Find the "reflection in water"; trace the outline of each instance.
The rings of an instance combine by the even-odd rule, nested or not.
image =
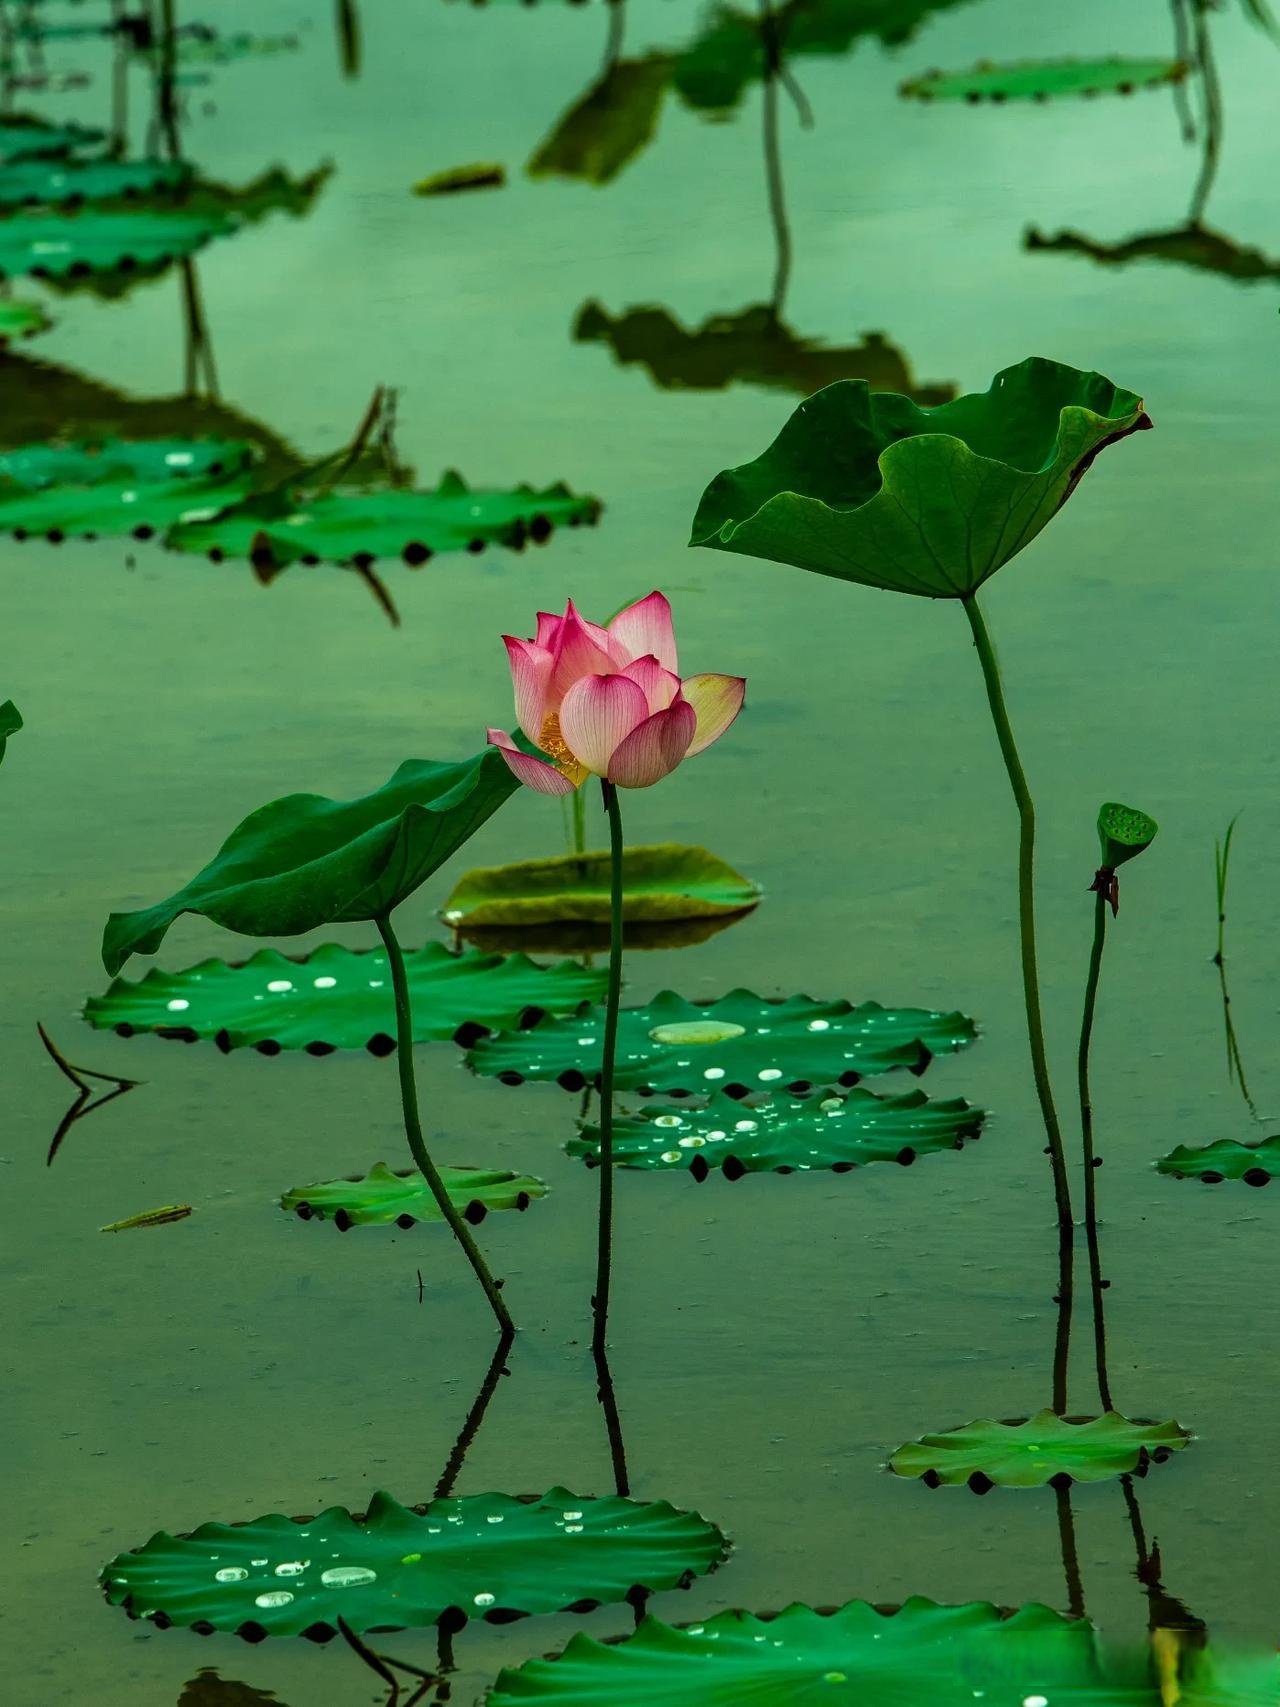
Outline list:
[[[606,921],[562,921],[530,926],[454,926],[455,942],[466,942],[487,952],[568,955],[606,953],[610,943],[610,927]],[[748,918],[755,910],[755,906],[731,913],[685,920],[629,921],[624,924],[623,943],[625,950],[668,949],[698,945]]]
[[[595,1347],[593,1353],[597,1377],[597,1395],[603,1410],[613,1472],[615,1491],[619,1497],[627,1497],[631,1491],[619,1410],[606,1348],[602,1344]]]
[[[286,1707],[271,1691],[260,1691],[244,1683],[222,1678],[213,1668],[202,1668],[183,1688],[177,1700],[177,1707]]]
[[[95,1112],[117,1097],[143,1083],[112,1074],[73,1066],[62,1054],[42,1025],[38,1021],[37,1030],[44,1047],[63,1075],[77,1087],[77,1095],[55,1130],[46,1157],[46,1166],[51,1165],[71,1128],[77,1121]],[[116,1087],[95,1097],[90,1080],[95,1080]]]
[[[1258,1118],[1257,1108],[1249,1091],[1233,1020],[1227,977],[1225,949],[1226,902],[1230,855],[1235,827],[1239,816],[1238,812],[1228,824],[1222,842],[1215,840],[1215,874],[1217,917],[1217,940],[1213,963],[1217,967],[1223,1017],[1229,1082],[1239,1084],[1243,1096],[1254,1119]]]
[[[1280,279],[1280,259],[1272,259],[1259,250],[1238,243],[1204,225],[1190,224],[1167,230],[1139,234],[1114,244],[1101,243],[1073,230],[1063,230],[1050,237],[1034,226],[1024,233],[1024,248],[1031,252],[1079,253],[1103,265],[1124,265],[1137,260],[1161,260],[1198,270],[1214,272],[1243,283]]]
[[[1072,1617],[1081,1618],[1087,1616],[1080,1568],[1070,1485],[1065,1484],[1055,1488],[1059,1540],[1066,1586],[1067,1610]]]
[[[568,110],[532,155],[526,170],[531,178],[566,177],[601,185],[609,183],[653,140],[670,79],[671,58],[663,54],[652,54],[640,59],[608,61],[599,79]]]
[[[361,33],[358,0],[337,0],[336,19],[336,29],[340,62],[343,74],[348,79],[357,79],[361,70]]]

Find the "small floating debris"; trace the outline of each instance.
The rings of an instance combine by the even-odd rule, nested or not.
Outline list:
[[[503,187],[506,182],[505,167],[499,163],[475,163],[446,169],[423,178],[413,186],[413,194],[421,196],[451,194],[469,190]]]
[[[189,1204],[176,1204],[162,1207],[142,1212],[134,1216],[103,1226],[100,1230],[104,1232],[117,1232],[135,1228],[156,1226],[184,1219],[193,1214],[193,1206]]]

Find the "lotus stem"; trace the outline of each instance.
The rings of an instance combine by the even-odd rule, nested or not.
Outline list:
[[[443,1215],[463,1249],[483,1289],[504,1336],[515,1333],[515,1325],[502,1298],[501,1293],[463,1217],[450,1198],[443,1181],[426,1148],[420,1121],[413,1056],[413,1031],[411,1001],[403,953],[388,913],[376,919],[387,952],[395,996],[397,1032],[397,1056],[404,1123],[409,1147],[416,1165],[424,1176]]]
[[[1258,1118],[1257,1109],[1248,1087],[1231,1011],[1231,1000],[1227,980],[1225,952],[1226,901],[1229,859],[1234,830],[1239,812],[1229,822],[1222,842],[1215,841],[1215,867],[1217,902],[1217,945],[1213,960],[1218,972],[1223,1013],[1229,1083],[1239,1081],[1240,1089],[1254,1119]]]
[[[770,0],[760,0],[762,37],[765,68],[763,91],[763,143],[770,214],[775,236],[776,266],[770,306],[775,320],[782,315],[789,282],[792,262],[792,244],[786,206],[778,127],[778,87],[782,74],[782,45],[778,22]]]
[[[1094,898],[1094,930],[1085,989],[1077,1062],[1077,1070],[1084,1171],[1085,1222],[1094,1310],[1095,1364],[1100,1401],[1105,1411],[1113,1409],[1108,1370],[1102,1296],[1103,1284],[1097,1220],[1096,1168],[1099,1164],[1094,1151],[1092,1107],[1089,1074],[1089,1058],[1105,939],[1108,902],[1107,894],[1098,889]]]
[[[607,10],[608,16],[607,37],[601,75],[606,78],[619,61],[624,43],[626,17],[625,12],[626,0],[608,0]]]
[[[609,824],[611,864],[610,950],[600,1091],[600,1186],[596,1288],[593,1299],[594,1323],[592,1350],[598,1362],[606,1355],[607,1320],[611,1271],[613,1204],[613,1144],[614,1076],[623,953],[623,830],[616,786],[602,778],[602,797]]]
[[[1195,63],[1200,76],[1203,100],[1203,154],[1201,168],[1193,193],[1188,222],[1193,226],[1201,225],[1217,172],[1223,124],[1223,111],[1221,89],[1213,48],[1206,0],[1193,0]]]
[[[1048,1143],[1059,1226],[1072,1225],[1072,1207],[1061,1132],[1048,1069],[1040,1002],[1035,925],[1034,872],[1035,810],[1009,720],[997,659],[991,638],[974,593],[960,599],[970,624],[981,667],[994,726],[1018,811],[1020,828],[1018,874],[1021,965],[1027,1028],[1036,1090]]]

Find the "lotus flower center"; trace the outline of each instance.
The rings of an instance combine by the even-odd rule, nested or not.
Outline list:
[[[717,1044],[746,1035],[746,1027],[731,1022],[706,1020],[665,1024],[652,1028],[647,1035],[656,1043],[676,1046]]]

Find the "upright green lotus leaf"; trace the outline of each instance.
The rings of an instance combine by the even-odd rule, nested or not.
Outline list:
[[[365,1522],[338,1506],[302,1522],[277,1514],[238,1524],[207,1523],[183,1537],[161,1531],[141,1548],[120,1554],[105,1567],[101,1578],[108,1602],[160,1624],[237,1633],[253,1642],[275,1634],[330,1640],[340,1617],[356,1632],[461,1623],[478,1616],[493,1621],[624,1601],[644,1591],[670,1590],[714,1569],[726,1555],[725,1537],[707,1520],[664,1503],[578,1496],[560,1487],[528,1500],[499,1493],[435,1500],[421,1508],[405,1508],[384,1492],[374,1493]]]
[[[536,926],[564,922],[608,923],[610,912],[610,855],[605,851],[475,869],[464,874],[440,910],[444,922],[456,928]],[[633,923],[671,921],[736,914],[759,904],[761,889],[705,848],[668,843],[624,848],[623,858],[623,920]]]
[[[601,185],[609,183],[653,140],[675,62],[669,54],[653,53],[639,59],[614,61],[583,97],[564,114],[530,159],[527,170],[531,178],[566,177]]]
[[[1229,1179],[1239,1180],[1256,1187],[1265,1185],[1280,1172],[1280,1133],[1251,1143],[1222,1139],[1203,1146],[1179,1145],[1155,1163],[1158,1173],[1178,1178],[1196,1178],[1207,1184],[1217,1184]]]
[[[740,1097],[755,1089],[801,1092],[815,1086],[852,1085],[862,1077],[903,1067],[920,1074],[935,1054],[964,1048],[977,1035],[973,1022],[964,1015],[917,1009],[885,1009],[877,1003],[821,1002],[803,995],[774,1001],[740,988],[713,1002],[694,1003],[668,990],[643,1007],[620,1010],[614,1084],[643,1093],[721,1090]],[[467,1062],[474,1072],[515,1084],[527,1080],[554,1081],[573,1091],[598,1081],[603,1057],[604,1011],[585,1007],[573,1019],[543,1019],[529,1030],[486,1038],[468,1052]]]
[[[194,253],[210,240],[233,230],[232,222],[217,212],[196,213],[176,203],[172,208],[88,208],[71,215],[45,211],[22,212],[0,223],[0,277],[32,276],[70,282],[103,274],[153,277],[177,259]]]
[[[1114,869],[1142,853],[1153,841],[1158,831],[1156,820],[1140,810],[1115,802],[1107,802],[1100,808],[1097,825],[1103,866]]]
[[[779,561],[839,578],[931,598],[967,597],[1033,539],[1062,505],[1099,451],[1149,423],[1140,398],[1100,376],[1034,356],[998,374],[989,389],[927,410],[896,394],[874,394],[860,380],[833,384],[800,405],[770,449],[756,461],[722,473],[708,487],[697,510],[690,543]]]
[[[716,1165],[732,1180],[750,1172],[845,1171],[873,1162],[913,1163],[921,1154],[961,1149],[966,1141],[980,1137],[985,1112],[962,1099],[930,1100],[920,1091],[884,1098],[860,1087],[842,1095],[802,1098],[777,1096],[747,1104],[718,1092],[701,1108],[653,1106],[635,1116],[615,1117],[613,1143],[616,1166],[657,1171],[689,1170],[701,1179]],[[595,1123],[583,1123],[580,1137],[567,1143],[568,1153],[598,1160],[601,1130]]]
[[[1003,64],[981,63],[970,71],[954,73],[933,70],[904,82],[899,90],[903,96],[923,101],[942,100],[963,101],[973,104],[988,101],[1032,100],[1040,103],[1055,96],[1094,96],[1105,93],[1128,95],[1139,89],[1164,86],[1184,80],[1190,68],[1185,62],[1163,58],[1131,59],[1115,57],[1091,60],[1070,58],[1046,61]]]
[[[112,440],[26,445],[0,454],[0,528],[19,537],[42,535],[56,542],[68,536],[109,536],[126,534],[145,539],[191,512],[201,513],[246,493],[253,484],[254,448],[247,443],[215,439],[194,441],[164,439],[132,441]]]
[[[773,1618],[730,1609],[683,1629],[648,1616],[631,1636],[607,1645],[579,1633],[556,1658],[534,1658],[502,1671],[485,1699],[485,1707],[570,1707],[779,1707],[827,1703],[837,1707],[969,1707],[979,1697],[998,1707],[1015,1707],[1038,1698],[1104,1707],[1102,1667],[1094,1627],[1085,1619],[1069,1619],[1041,1605],[1026,1605],[1010,1615],[987,1602],[948,1607],[913,1596],[897,1609],[888,1611],[856,1599],[834,1610],[791,1604]],[[1157,1707],[1155,1692],[1141,1707]]]
[[[12,339],[29,337],[50,329],[53,323],[41,304],[10,297],[2,297],[0,301],[0,347]]]
[[[106,134],[99,129],[73,124],[55,125],[30,115],[6,114],[0,120],[0,166],[22,160],[64,156],[77,149],[103,142]]]
[[[1132,1421],[1113,1411],[1091,1418],[1065,1418],[1046,1408],[1028,1419],[1016,1421],[981,1419],[957,1429],[927,1435],[898,1449],[889,1460],[889,1469],[902,1477],[922,1479],[929,1486],[966,1484],[980,1494],[995,1486],[1028,1488],[1098,1482],[1133,1472],[1144,1474],[1151,1462],[1160,1463],[1189,1444],[1193,1436],[1175,1422]]]
[[[594,300],[580,308],[572,331],[575,342],[606,344],[619,365],[642,365],[662,389],[721,390],[736,382],[809,394],[842,379],[865,379],[873,389],[901,392],[920,404],[935,405],[955,397],[956,387],[947,383],[916,385],[903,353],[879,332],[867,332],[856,346],[830,346],[798,335],[768,304],[752,305],[736,313],[714,315],[694,330],[687,329],[666,308],[656,305],[633,307],[613,318]]]
[[[472,758],[456,762],[406,760],[380,789],[351,800],[335,800],[315,794],[293,794],[258,808],[232,832],[209,864],[170,898],[146,909],[110,915],[104,932],[102,961],[114,977],[133,953],[155,953],[172,923],[184,912],[197,913],[226,928],[251,936],[293,935],[331,923],[368,921],[390,912],[463,844],[519,786],[496,749],[488,748]]]
[[[393,1051],[396,1023],[391,980],[384,949],[357,951],[329,943],[298,961],[266,948],[238,966],[214,958],[172,974],[153,968],[138,982],[118,978],[104,995],[87,1000],[83,1015],[91,1025],[128,1035],[146,1030],[183,1041],[213,1037],[224,1051],[251,1044],[264,1054],[303,1049],[315,1055],[363,1047],[378,1055]],[[405,955],[412,1000],[415,1041],[449,1040],[465,1025],[470,1033],[518,1026],[545,1012],[571,1013],[581,1002],[602,998],[607,973],[569,960],[550,967],[539,966],[522,954],[507,956],[469,951],[456,955],[435,941]]]
[[[1115,243],[1099,242],[1077,231],[1065,230],[1050,236],[1031,226],[1024,232],[1023,245],[1027,251],[1079,254],[1105,266],[1124,266],[1133,261],[1156,260],[1216,274],[1247,284],[1280,279],[1280,259],[1273,259],[1257,248],[1243,245],[1200,223],[1141,234]]]
[[[12,699],[0,703],[0,763],[4,759],[8,738],[21,730],[23,726],[23,719]]]
[[[342,1232],[354,1226],[399,1226],[406,1229],[418,1222],[440,1223],[445,1220],[424,1176],[416,1169],[393,1171],[380,1162],[368,1174],[291,1188],[280,1200],[280,1207],[305,1219],[332,1220]],[[487,1171],[470,1168],[442,1167],[440,1172],[450,1199],[472,1225],[481,1223],[489,1211],[525,1210],[533,1200],[546,1196],[547,1187],[540,1179],[507,1171]]]
[[[0,209],[40,204],[53,206],[139,199],[160,190],[170,195],[190,180],[194,170],[189,164],[158,159],[126,160],[81,160],[56,158],[23,160],[0,168]]]
[[[439,551],[480,550],[492,543],[520,550],[528,539],[542,543],[557,526],[596,522],[601,506],[595,498],[574,496],[562,483],[540,490],[524,485],[508,491],[472,489],[455,473],[447,473],[435,491],[412,491],[395,488],[331,491],[309,498],[285,490],[252,497],[209,518],[173,529],[164,542],[172,550],[206,553],[215,559],[245,558],[260,566],[283,567],[294,561],[349,564],[396,556],[417,567]]]

